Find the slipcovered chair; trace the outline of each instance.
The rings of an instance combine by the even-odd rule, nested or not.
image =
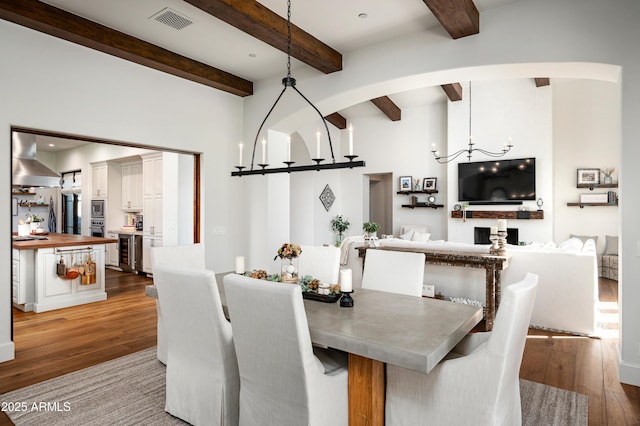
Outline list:
[[[191,244],[192,245],[150,247],[150,252],[152,271],[154,271],[156,266],[161,264],[166,265],[178,265],[182,267],[194,269],[206,269],[203,248],[201,244]],[[163,317],[159,302],[156,300],[157,316],[157,359],[166,365],[167,355],[166,332]]]
[[[538,276],[527,272],[522,281],[505,288],[492,332],[471,334],[456,347],[452,353],[428,374],[418,372],[387,364],[387,380],[385,414],[386,424],[396,426],[421,424],[438,425],[521,425],[521,403],[519,389],[519,371],[537,288]]]
[[[224,277],[225,292],[232,327],[240,374],[240,426],[269,425],[348,425],[348,373],[346,367],[346,354],[312,347],[304,304],[300,286],[260,280],[238,275],[230,274]]]
[[[202,269],[192,269],[163,264],[154,267],[154,278],[158,291],[158,299],[164,315],[168,347],[166,377],[166,393],[165,410],[172,415],[195,425],[237,425],[239,412],[239,392],[240,382],[231,326],[224,315],[214,271]]]
[[[323,282],[334,284],[338,283],[340,264],[340,257],[341,253],[339,248],[334,246],[315,246],[301,245],[302,252],[298,259],[298,269],[301,276],[309,275]]]
[[[425,262],[425,255],[421,253],[406,252],[376,249],[370,249],[366,251],[364,271],[362,281],[362,288],[421,297],[424,276]]]

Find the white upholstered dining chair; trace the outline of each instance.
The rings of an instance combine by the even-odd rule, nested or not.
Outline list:
[[[521,425],[521,403],[519,389],[519,372],[538,282],[538,276],[527,272],[521,282],[510,285],[503,290],[503,295],[492,332],[471,334],[456,347],[452,353],[429,373],[425,374],[388,364],[385,411],[386,424],[396,426],[423,424],[436,425]]]
[[[424,276],[425,260],[425,255],[421,253],[406,252],[377,249],[368,249],[366,253],[362,282],[362,288],[421,297]]]
[[[154,267],[154,279],[158,292],[158,300],[164,315],[167,339],[166,399],[165,410],[172,415],[195,425],[237,425],[239,412],[239,392],[240,382],[231,326],[224,314],[214,272],[206,269],[192,269],[163,264]]]
[[[240,392],[240,426],[267,425],[325,425],[329,426],[344,425],[348,424],[348,377],[345,354],[313,348],[300,286],[259,280],[239,275],[230,274],[223,277],[227,304],[233,331],[241,383]]]
[[[198,243],[196,244],[173,246],[165,246],[151,247],[150,252],[152,272],[157,265],[176,265],[187,268],[196,269],[206,269],[203,247]],[[166,332],[164,324],[163,316],[160,304],[156,300],[157,316],[157,357],[162,363],[166,364],[167,355]]]
[[[333,246],[319,246],[301,245],[302,252],[298,259],[298,269],[301,276],[309,275],[325,283],[338,284],[340,264],[340,257],[341,255],[340,248]]]

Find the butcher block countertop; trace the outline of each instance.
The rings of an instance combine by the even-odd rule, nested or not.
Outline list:
[[[70,246],[89,245],[95,245],[117,243],[117,239],[86,236],[68,234],[52,233],[42,235],[38,234],[36,238],[48,238],[46,239],[37,239],[25,241],[12,241],[12,248],[20,250],[30,250]],[[17,235],[13,235],[14,240]]]

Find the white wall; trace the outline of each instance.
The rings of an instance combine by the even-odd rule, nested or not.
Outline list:
[[[554,144],[554,224],[556,241],[565,241],[571,234],[598,237],[598,253],[603,253],[607,235],[618,236],[618,207],[586,207],[582,209],[567,206],[567,202],[579,202],[580,193],[590,193],[590,190],[576,188],[578,168],[598,168],[615,167],[616,171],[613,176],[617,184],[620,167],[620,86],[612,83],[590,80],[553,79],[552,84],[553,88]],[[608,192],[606,190],[593,190],[594,193]],[[619,189],[612,189],[619,193]]]
[[[0,107],[0,146],[8,169],[11,155],[10,126],[16,126],[142,144],[153,147],[179,148],[202,153],[202,241],[205,245],[207,266],[217,271],[232,270],[233,256],[245,246],[247,232],[244,218],[236,212],[234,201],[242,187],[239,181],[230,177],[230,166],[237,158],[236,141],[240,140],[242,102],[240,98],[91,50],[0,20],[0,56],[6,59],[0,69],[0,88],[4,101]],[[11,339],[11,304],[10,285],[0,286],[0,361],[14,358],[14,348]],[[0,270],[5,271],[5,283],[11,282],[11,252],[8,244],[0,248]],[[8,241],[11,231],[10,209],[0,209],[0,232]],[[0,175],[0,184],[9,192],[11,184],[10,173]],[[224,225],[225,234],[213,237],[211,229],[217,225]]]

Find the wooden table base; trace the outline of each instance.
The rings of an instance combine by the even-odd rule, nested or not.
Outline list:
[[[349,410],[349,426],[371,426],[384,425],[385,418],[384,414],[385,402],[385,363],[357,355],[349,353],[348,360],[349,365],[348,388]]]

